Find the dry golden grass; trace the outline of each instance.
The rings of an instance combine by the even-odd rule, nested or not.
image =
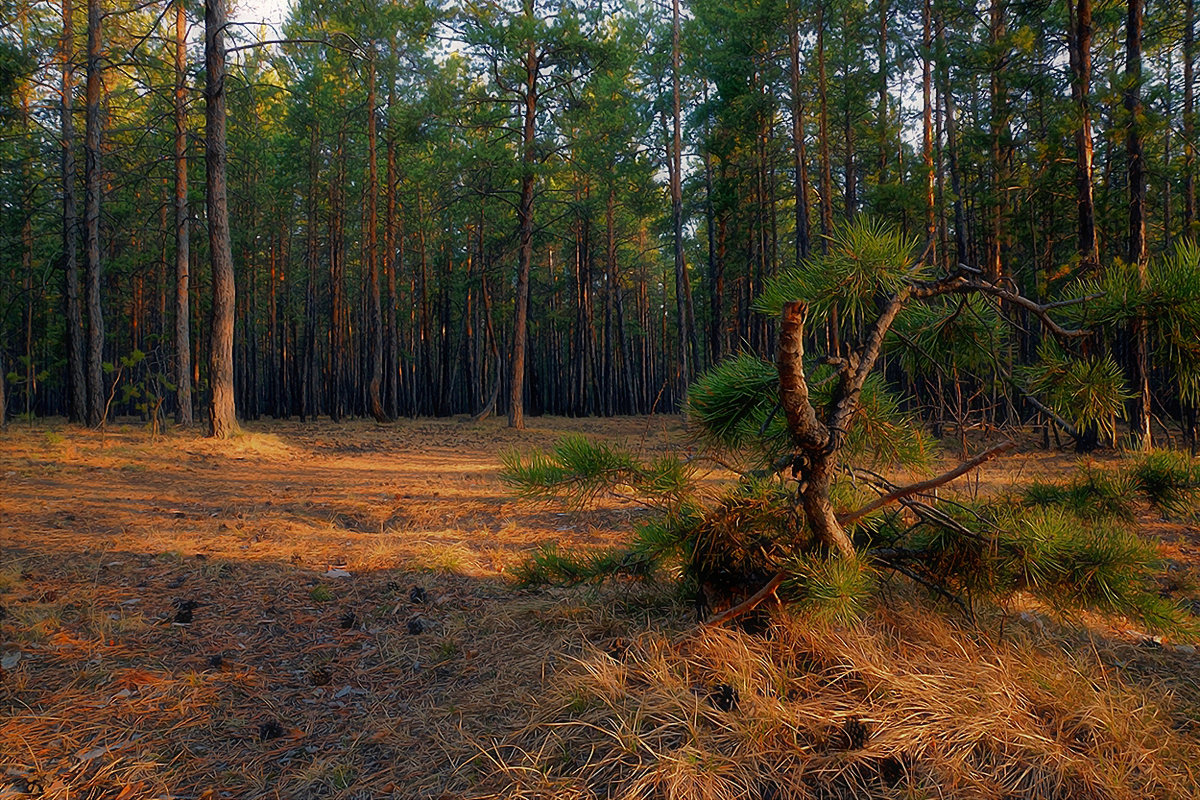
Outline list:
[[[686,445],[678,417],[606,420],[533,419],[526,433],[460,420],[248,425],[248,434],[226,444],[175,431],[155,439],[138,426],[112,426],[105,435],[57,423],[13,424],[0,446],[0,797],[101,798],[258,798],[657,797],[681,800],[734,797],[1197,797],[1192,777],[1200,702],[1195,657],[1169,648],[1146,649],[1097,626],[1091,634],[1011,622],[1003,639],[954,627],[911,598],[874,614],[860,630],[829,631],[785,620],[768,640],[722,631],[693,636],[689,609],[635,585],[517,593],[502,573],[547,540],[578,548],[623,540],[638,509],[618,501],[570,515],[512,499],[496,478],[501,450],[547,446],[566,431],[623,439],[651,453]],[[963,492],[1001,489],[1019,476],[1068,468],[1071,457],[1024,455],[994,465]],[[1200,558],[1194,528],[1160,525],[1183,589]],[[853,717],[869,731],[861,749],[843,747]],[[737,710],[720,711],[720,683],[738,691]],[[195,603],[192,622],[175,622],[186,601]]]
[[[512,783],[496,793],[503,797],[590,797],[728,800],[747,798],[1182,798],[1199,796],[1200,745],[1176,693],[1154,674],[1196,679],[1195,660],[1167,652],[1153,670],[1130,669],[1131,645],[1086,638],[1037,637],[1012,627],[1003,641],[952,625],[918,601],[896,598],[853,630],[827,629],[798,618],[781,617],[765,638],[721,629],[681,635],[646,633],[625,649],[588,651],[539,708],[538,721],[491,755]]]

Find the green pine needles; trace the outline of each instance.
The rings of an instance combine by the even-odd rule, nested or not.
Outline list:
[[[1050,308],[1076,308],[1076,302],[1039,307],[969,270],[935,278],[917,258],[915,241],[868,219],[844,227],[830,239],[829,254],[802,263],[767,282],[755,308],[780,315],[778,361],[743,352],[714,366],[691,385],[684,408],[702,456],[640,459],[626,447],[576,436],[563,439],[550,452],[507,455],[502,479],[521,496],[561,500],[579,510],[605,492],[635,501],[647,509],[625,547],[568,554],[553,546],[542,547],[514,576],[523,583],[579,584],[614,577],[670,581],[723,621],[737,618],[770,596],[778,596],[810,615],[845,625],[858,618],[889,576],[900,575],[971,616],[983,603],[1002,606],[1028,596],[1061,613],[1089,609],[1126,614],[1161,628],[1181,625],[1185,615],[1157,592],[1155,550],[1130,531],[1139,497],[1166,516],[1190,513],[1200,472],[1185,456],[1154,452],[1117,471],[1086,466],[1063,482],[1035,481],[1019,494],[971,503],[939,496],[936,488],[975,468],[1004,449],[997,447],[939,476],[896,487],[885,474],[929,475],[936,449],[883,371],[873,368],[885,347],[896,350],[909,375],[935,381],[942,373],[998,374],[1009,339],[998,300],[1028,309],[1058,338],[1078,337],[1049,316]],[[1039,363],[1022,377],[1054,413],[1078,427],[1113,435],[1126,398],[1121,371],[1111,357],[1074,357],[1047,335],[1039,348]],[[719,494],[699,490],[695,465],[707,455],[740,473]],[[840,340],[835,353],[805,355],[808,346]],[[1192,265],[1194,252],[1181,248],[1177,261]]]

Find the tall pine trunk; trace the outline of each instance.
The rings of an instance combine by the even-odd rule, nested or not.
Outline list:
[[[1069,60],[1072,74],[1071,91],[1076,110],[1075,129],[1076,155],[1077,249],[1083,270],[1094,270],[1098,265],[1098,247],[1095,222],[1094,192],[1092,179],[1093,161],[1093,146],[1091,126],[1090,99],[1092,27],[1092,0],[1068,0],[1068,38]]]
[[[368,89],[367,96],[368,130],[367,240],[368,283],[369,299],[370,375],[368,388],[370,412],[376,421],[383,422],[389,419],[382,402],[384,340],[381,307],[381,288],[379,279],[377,230],[378,226],[377,204],[378,190],[376,106],[376,66],[373,50],[368,65]]]
[[[526,350],[528,335],[528,315],[533,239],[533,204],[535,169],[535,144],[539,64],[536,43],[531,37],[526,44],[523,100],[522,157],[522,173],[518,217],[519,239],[518,268],[514,314],[508,426],[517,429],[524,429],[524,391]],[[527,20],[532,20],[534,15],[534,0],[524,0],[524,10]]]
[[[1129,0],[1126,33],[1125,95],[1124,102],[1127,115],[1126,145],[1129,211],[1128,262],[1136,266],[1140,285],[1144,288],[1147,281],[1148,254],[1145,211],[1146,201],[1146,170],[1143,149],[1140,118],[1143,112],[1141,98],[1143,10],[1143,0]],[[1133,321],[1132,337],[1135,350],[1134,375],[1138,394],[1132,432],[1140,448],[1146,450],[1152,446],[1151,427],[1151,397],[1149,383],[1149,346],[1146,320],[1140,317]]]
[[[236,300],[226,187],[226,85],[224,40],[226,23],[225,0],[206,0],[205,13],[206,121],[206,201],[213,297],[210,342],[210,375],[211,393],[209,407],[210,436],[220,439],[230,438],[238,432],[234,395],[233,374],[234,323]]]
[[[102,184],[101,157],[102,36],[101,27],[102,13],[99,0],[88,0],[86,84],[85,161],[85,190],[84,233],[86,276],[86,298],[88,319],[87,372],[87,421],[90,426],[102,425],[105,410],[103,363],[104,328],[101,304],[101,280],[100,215]]]
[[[189,304],[190,260],[186,109],[186,18],[183,0],[175,0],[175,17],[174,156],[175,176],[174,199],[175,264],[176,282],[175,315],[175,339],[176,423],[189,427],[193,422],[191,373],[190,312]]]
[[[66,338],[68,362],[69,417],[72,422],[84,422],[88,415],[88,402],[86,368],[86,330],[84,326],[80,296],[78,249],[77,245],[78,233],[74,116],[73,104],[75,87],[74,70],[74,57],[73,0],[62,0],[62,34],[60,48],[60,56],[62,63],[62,78],[60,96],[61,128],[62,238],[66,301]]]

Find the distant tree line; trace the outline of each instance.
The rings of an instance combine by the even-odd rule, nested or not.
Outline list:
[[[299,0],[280,32],[225,21],[222,3],[63,0],[58,6],[15,0],[0,31],[0,368],[7,416],[60,414],[94,425],[110,414],[169,415],[189,425],[204,407],[219,436],[235,413],[243,419],[506,413],[517,428],[526,414],[614,414],[677,410],[696,375],[737,351],[772,352],[776,322],[751,310],[770,279],[828,248],[840,223],[868,216],[920,242],[923,262],[945,275],[962,266],[1040,305],[1089,290],[1107,299],[1075,352],[1056,353],[1026,309],[998,300],[999,326],[966,301],[954,323],[977,325],[986,353],[936,352],[938,330],[896,331],[928,346],[928,358],[884,359],[878,370],[915,391],[925,417],[950,428],[1041,416],[1082,439],[1107,433],[1100,413],[1072,420],[1069,398],[1050,398],[1046,376],[1077,363],[1115,369],[1133,434],[1148,443],[1153,417],[1194,431],[1200,344],[1186,340],[1200,292],[1180,245],[1196,234],[1194,0],[949,3],[945,0],[673,0],[668,4],[532,0],[378,3]],[[838,358],[861,321],[836,315],[807,333],[812,351]]]

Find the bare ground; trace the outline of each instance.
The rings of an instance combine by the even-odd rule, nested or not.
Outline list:
[[[220,444],[183,432],[155,439],[139,426],[115,426],[104,434],[55,423],[13,424],[0,445],[0,798],[21,797],[463,797],[494,790],[496,777],[513,778],[492,761],[497,743],[526,725],[563,665],[647,630],[652,599],[624,589],[600,604],[585,590],[520,593],[504,581],[504,571],[542,542],[599,546],[622,538],[638,509],[614,502],[585,513],[566,514],[511,498],[497,478],[500,452],[543,447],[567,431],[623,440],[648,452],[687,445],[680,418],[658,417],[609,420],[534,419],[526,433],[510,432],[497,420],[476,424],[461,419],[309,425],[283,422],[248,426],[247,436]],[[1073,466],[1074,456],[1034,453],[1009,457],[957,485],[960,492],[986,492]],[[1188,569],[1200,559],[1194,528],[1154,523],[1169,556]],[[680,614],[679,608],[656,608],[654,616]]]

